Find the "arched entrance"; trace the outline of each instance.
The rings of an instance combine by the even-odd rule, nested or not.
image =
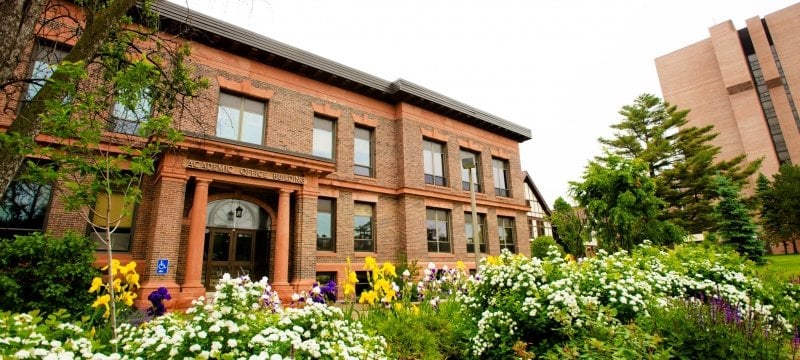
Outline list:
[[[247,275],[256,280],[266,275],[268,254],[269,250],[271,221],[269,214],[257,205],[248,201],[235,199],[222,199],[209,202],[207,209],[207,223],[203,260],[203,281],[207,290],[213,291],[218,280],[223,274],[228,273],[232,276]]]

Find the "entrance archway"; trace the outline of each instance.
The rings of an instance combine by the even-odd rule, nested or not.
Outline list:
[[[245,200],[233,199],[220,199],[208,203],[207,210],[207,224],[204,248],[203,263],[203,281],[207,290],[213,291],[218,280],[227,272],[233,276],[248,275],[253,279],[259,279],[266,275],[269,255],[269,245],[271,238],[271,218],[267,212],[254,203]]]

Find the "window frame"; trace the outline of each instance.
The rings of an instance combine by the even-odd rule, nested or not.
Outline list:
[[[511,197],[511,186],[509,165],[509,161],[505,159],[497,158],[493,157],[492,160],[493,176],[494,180],[495,194],[497,196],[507,197]],[[500,163],[501,167],[496,166]],[[504,186],[499,188],[498,185]]]
[[[486,214],[477,213],[478,221],[479,228],[481,236],[479,244],[479,253],[487,253],[487,237]],[[470,239],[468,235],[467,228],[469,226],[474,238],[474,227],[472,223],[472,212],[465,212],[465,222],[464,220],[465,227],[465,231],[466,245],[467,253],[474,254],[474,240]]]
[[[268,101],[263,99],[253,97],[238,93],[220,89],[218,97],[218,106],[217,120],[215,128],[215,137],[241,143],[260,146],[264,146],[265,142],[267,125]],[[223,136],[220,131],[223,112],[223,96],[238,98],[239,102],[238,112],[238,116],[236,124],[237,126],[233,137]],[[261,115],[260,136],[258,143],[244,139],[246,126],[246,114]],[[247,103],[249,101],[259,104],[263,112],[259,114],[247,111],[248,108]],[[230,114],[226,114],[228,119],[234,120]]]
[[[500,250],[507,249],[512,253],[516,253],[515,232],[515,220],[513,217],[499,216],[497,217],[498,235],[498,241],[500,245]],[[508,240],[509,236],[510,234],[510,241]]]
[[[20,179],[18,174],[10,183],[5,193],[0,196],[0,211],[4,214],[10,213],[5,209],[6,199],[10,191],[15,191],[16,186],[29,186],[33,184],[37,186],[36,192],[38,193],[43,189],[47,189],[47,200],[38,201],[38,195],[32,200],[37,200],[22,205],[15,203],[11,204],[12,209],[16,207],[24,208],[26,210],[33,207],[31,211],[26,212],[37,214],[41,217],[41,227],[29,227],[23,222],[17,221],[13,218],[9,217],[7,226],[0,226],[0,233],[5,233],[9,235],[26,235],[37,232],[44,232],[47,227],[49,214],[51,210],[54,196],[54,192],[52,184],[44,184]],[[14,224],[18,224],[26,225],[21,227],[8,226]],[[39,225],[39,220],[37,220],[35,225]],[[32,225],[33,221],[28,220]]]
[[[481,169],[480,154],[481,153],[470,150],[461,148],[460,151],[460,159],[465,159],[467,154],[472,157],[474,161],[475,167],[471,170],[474,171],[473,176],[473,182],[475,186],[475,193],[482,193]],[[461,167],[461,174],[462,190],[466,191],[470,191],[469,176],[469,171]]]
[[[317,236],[316,251],[329,251],[336,252],[336,203],[335,199],[329,198],[321,198],[323,197],[317,199],[318,203],[317,210]],[[330,238],[321,238],[319,232],[320,222],[320,202],[324,201],[330,202],[330,229],[329,229],[331,236]],[[321,239],[324,243],[325,240],[330,240],[330,248],[325,248],[324,246],[320,247]]]
[[[453,248],[452,243],[451,214],[450,210],[446,209],[427,207],[426,210],[426,230],[427,248],[429,253],[453,253]],[[439,233],[442,228],[442,224],[444,227],[446,241],[441,241],[442,237]],[[443,244],[446,244],[447,248],[446,250],[441,249]],[[431,219],[431,214],[434,214],[433,219]],[[431,224],[433,221],[433,228],[431,228]],[[430,238],[432,234],[435,238]]]
[[[315,113],[312,123],[312,144],[311,155],[321,158],[331,160],[336,160],[337,136],[337,131],[336,127],[337,123],[336,119],[330,118],[316,114]],[[324,134],[320,131],[327,131],[327,129],[323,129],[317,125],[322,122],[330,122],[330,149],[320,149],[317,140],[319,135],[320,136]],[[319,152],[325,150],[330,150],[330,157],[327,156]]]
[[[21,102],[28,102],[32,100],[41,89],[46,81],[50,78],[55,71],[55,67],[68,55],[69,49],[62,45],[58,44],[36,43],[32,51],[28,64],[29,68],[27,72],[30,81],[25,88],[21,98]],[[34,78],[38,71],[48,72],[40,78]],[[39,63],[46,65],[47,66],[39,66]],[[54,62],[49,61],[54,60]]]
[[[150,89],[143,89],[136,104],[136,109],[130,109],[116,99],[113,103],[110,112],[110,117],[109,130],[116,133],[132,135],[137,135],[141,125],[151,117],[153,113],[152,95]],[[140,113],[139,110],[147,110]],[[126,116],[130,114],[134,116]]]
[[[360,176],[371,177],[375,177],[374,164],[375,164],[374,157],[374,128],[370,128],[365,126],[360,126],[356,125],[354,128],[354,156],[353,158],[354,174]],[[358,140],[364,140],[358,136],[358,131],[366,131],[368,136],[366,141],[368,147],[369,165],[360,164],[357,162],[358,156]]]
[[[448,187],[447,176],[447,147],[446,143],[440,142],[426,138],[423,138],[423,171],[425,184],[444,187]],[[437,169],[437,163],[436,159],[438,153],[439,157],[439,161],[440,169]],[[434,146],[438,146],[440,152],[434,152]],[[429,173],[428,170],[429,165],[433,173]],[[437,170],[441,172],[440,176],[436,174]]]
[[[353,217],[353,226],[354,252],[376,252],[375,219],[375,204],[366,202],[354,202]],[[357,229],[359,227],[357,218],[367,216],[359,215],[356,209],[359,206],[368,207],[370,211],[369,222],[369,232],[370,238],[360,238]],[[367,247],[360,247],[356,245],[361,242],[367,242],[371,245]]]

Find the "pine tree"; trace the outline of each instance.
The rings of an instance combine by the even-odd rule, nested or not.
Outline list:
[[[763,242],[757,237],[757,228],[749,211],[743,202],[740,196],[740,187],[733,183],[727,178],[723,176],[715,176],[715,183],[717,187],[717,192],[720,199],[718,203],[714,208],[714,214],[717,220],[719,229],[718,231],[723,239],[724,243],[731,246],[742,255],[758,263],[763,263],[762,257],[765,252],[765,247]]]
[[[585,252],[584,241],[586,232],[585,225],[576,213],[572,206],[560,197],[554,201],[554,206],[550,220],[557,232],[561,244],[565,251],[577,257],[581,257],[585,256]]]
[[[761,206],[760,211],[761,223],[765,237],[773,243],[784,243],[785,248],[787,243],[791,243],[794,254],[798,253],[796,242],[800,237],[800,167],[791,165],[782,165],[771,183],[763,173],[759,178],[757,184],[757,196]]]
[[[760,160],[746,164],[744,154],[729,160],[723,161],[716,159],[721,150],[710,142],[717,136],[711,125],[700,128],[688,125],[688,110],[680,110],[654,95],[644,94],[635,99],[634,104],[624,106],[620,112],[623,117],[623,121],[611,126],[617,130],[612,139],[598,139],[601,143],[607,146],[609,152],[627,159],[637,159],[647,164],[649,177],[656,182],[656,197],[666,202],[666,211],[659,217],[663,220],[669,220],[692,234],[714,229],[716,225],[712,216],[713,204],[717,196],[713,178],[718,173],[727,177],[735,183],[741,185],[751,175],[755,173],[760,165]]]

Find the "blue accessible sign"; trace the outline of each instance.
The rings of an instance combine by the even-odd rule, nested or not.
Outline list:
[[[158,259],[157,261],[156,274],[159,275],[163,275],[167,274],[169,265],[169,260],[167,259]]]

